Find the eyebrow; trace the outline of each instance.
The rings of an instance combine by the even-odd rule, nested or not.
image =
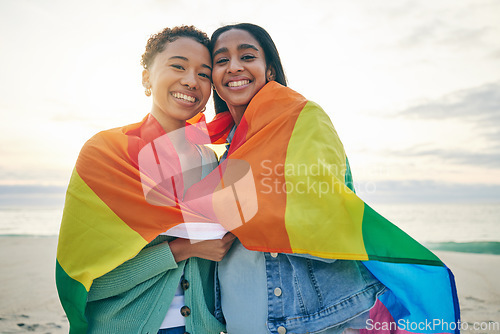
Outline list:
[[[190,62],[189,61],[189,59],[185,57],[181,56],[173,56],[169,58],[169,60],[176,59],[180,59],[186,61]],[[212,70],[212,69],[209,65],[203,64],[201,66],[210,70]]]
[[[252,50],[259,51],[259,49],[255,46],[251,44],[240,44],[239,46],[238,44],[237,50],[254,49]],[[219,49],[214,52],[213,56],[214,58],[217,54],[225,52],[228,52],[228,48],[224,47]]]

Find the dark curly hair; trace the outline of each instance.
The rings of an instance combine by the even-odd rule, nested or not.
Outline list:
[[[151,35],[148,40],[144,54],[142,55],[141,64],[145,69],[149,69],[153,62],[156,55],[164,51],[167,43],[175,41],[180,37],[188,37],[200,43],[209,49],[210,49],[210,41],[206,33],[201,31],[192,25],[190,26],[183,25],[172,28],[166,28],[162,31],[156,34]]]

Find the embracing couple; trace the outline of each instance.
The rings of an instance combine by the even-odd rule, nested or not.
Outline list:
[[[422,320],[433,316],[458,321],[458,303],[451,273],[438,258],[376,213],[355,195],[348,160],[333,125],[321,107],[288,88],[278,50],[268,33],[260,26],[245,23],[220,27],[210,37],[191,26],[168,28],[150,37],[142,58],[143,71],[142,80],[146,95],[152,97],[152,109],[141,122],[101,132],[89,140],[81,151],[69,185],[59,239],[56,269],[57,286],[61,301],[69,320],[71,333],[253,333],[366,333],[368,320],[394,323],[401,319]],[[285,173],[286,165],[302,165],[320,161],[328,167],[324,173]],[[189,235],[189,222],[203,226],[218,226],[218,237],[208,237],[215,230],[208,227],[206,237]],[[211,123],[204,123],[203,111],[212,91],[217,115]],[[310,184],[328,183],[330,187],[307,192],[300,188],[306,181]],[[262,178],[269,177],[269,170],[274,171],[272,182],[280,187],[271,193]],[[226,149],[219,158],[207,144],[226,144]],[[407,332],[399,327],[386,332]],[[149,167],[143,164],[149,157],[152,161]],[[231,162],[243,161],[245,168]]]

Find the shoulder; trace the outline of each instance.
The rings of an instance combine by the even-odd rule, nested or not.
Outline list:
[[[129,124],[124,126],[107,129],[94,134],[91,138],[86,141],[81,150],[80,155],[92,154],[97,152],[101,152],[109,150],[113,151],[117,148],[122,148],[127,142],[129,137],[135,137],[139,136],[136,133],[141,127],[145,120],[137,123]]]
[[[208,162],[208,163],[217,162],[218,162],[217,155],[215,151],[211,148],[205,145],[198,145],[199,148],[201,153],[202,158]]]

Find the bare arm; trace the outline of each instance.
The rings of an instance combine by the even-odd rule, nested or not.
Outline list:
[[[154,246],[145,248],[135,257],[127,261],[108,273],[94,280],[88,295],[88,300],[92,301],[111,297],[120,294],[153,277],[169,270],[177,268],[177,263],[192,257],[197,257],[213,261],[220,261],[228,251],[236,237],[229,233],[221,239],[196,242],[192,243],[191,240],[179,238],[169,242],[165,241]]]
[[[213,261],[220,261],[226,254],[230,248],[235,238],[234,234],[228,233],[221,239],[194,242],[188,239],[177,238],[169,243],[170,248],[176,262],[182,261],[191,257],[197,257]]]

